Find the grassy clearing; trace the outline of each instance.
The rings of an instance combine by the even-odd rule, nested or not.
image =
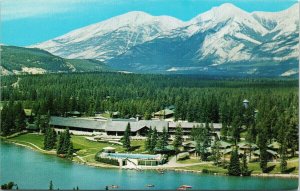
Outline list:
[[[74,149],[78,151],[76,152],[79,156],[83,157],[91,155],[93,155],[92,158],[98,152],[103,149],[103,148],[108,146],[115,147],[117,152],[119,152],[123,150],[122,146],[113,144],[97,142],[87,140],[84,136],[75,136],[73,135],[71,139],[73,143]]]
[[[23,134],[9,139],[8,140],[23,144],[30,146],[32,146],[26,142],[29,142],[33,144],[36,145],[42,149],[43,149],[44,144],[43,146],[44,137],[43,135],[35,134]]]
[[[72,135],[71,139],[73,143],[74,149],[76,150],[76,154],[80,156],[80,157],[84,157],[84,159],[95,163],[94,158],[95,154],[100,151],[105,147],[110,146],[116,148],[116,152],[125,152],[125,150],[122,146],[114,144],[97,142],[92,141],[88,140],[83,136],[78,136]],[[43,149],[43,147],[44,135],[36,134],[23,134],[9,139],[8,140],[12,141],[32,147],[29,143],[36,145],[42,149]],[[134,150],[131,152],[135,153],[139,153],[144,152],[144,141],[137,140],[133,140],[131,143]]]
[[[195,165],[186,167],[180,167],[176,169],[190,170],[201,171],[204,169],[211,171],[213,173],[219,173],[223,174],[227,173],[227,169],[222,168],[224,167],[219,167],[215,166],[212,164],[203,164],[199,165]],[[297,175],[298,173],[299,168],[298,165],[298,159],[294,159],[296,158],[287,161],[289,174],[293,174]],[[280,163],[278,162],[270,162],[268,163],[269,173],[272,174],[281,174],[280,169]],[[260,168],[259,162],[255,162],[253,163],[249,163],[248,166],[249,170],[252,170],[252,173],[255,174],[261,174],[262,172]],[[190,164],[200,162],[198,159],[186,159],[188,160],[178,161],[177,160],[178,163],[185,164]]]
[[[205,169],[211,172],[212,173],[220,173],[224,174],[227,173],[227,169],[225,169],[221,167],[214,166],[213,164],[200,164],[202,165],[198,165],[183,167],[179,167],[175,169],[190,170],[199,171],[203,171],[203,169]]]
[[[200,163],[201,161],[199,159],[195,158],[189,158],[191,159],[182,160],[178,160],[177,163],[184,164],[185,164]]]

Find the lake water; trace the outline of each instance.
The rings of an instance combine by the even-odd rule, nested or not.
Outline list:
[[[111,169],[97,168],[77,164],[49,155],[38,153],[26,148],[2,142],[0,143],[1,153],[1,161],[0,182],[1,184],[13,181],[18,184],[19,189],[48,189],[50,180],[52,180],[55,189],[72,189],[77,186],[81,189],[105,189],[105,185],[119,185],[121,189],[176,189],[181,185],[185,184],[190,185],[195,189],[234,189],[238,190],[247,189],[275,189],[279,190],[288,189],[296,189],[298,186],[298,179],[280,178],[244,177],[234,177],[207,175],[191,173],[187,173],[168,171],[163,174],[160,174],[154,171],[142,171]],[[156,186],[152,188],[144,187],[148,184],[153,184]]]

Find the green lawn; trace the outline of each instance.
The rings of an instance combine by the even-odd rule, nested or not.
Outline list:
[[[219,167],[215,166],[212,164],[200,164],[202,165],[197,165],[185,167],[176,168],[178,169],[191,170],[201,171],[204,169],[206,169],[212,172],[223,173],[227,173],[227,169],[222,168],[224,167]],[[269,161],[268,166],[270,169],[269,173],[276,174],[280,174],[280,164],[279,162],[275,163],[274,162],[270,162]],[[248,166],[249,170],[252,170],[252,173],[257,174],[263,173],[262,172],[260,168],[259,163],[260,162],[256,162],[252,163],[249,163]],[[296,160],[291,160],[293,161],[288,161],[288,169],[292,170],[294,168],[296,169],[292,171],[291,170],[290,174],[298,174],[298,161]],[[178,163],[185,164],[190,164],[194,163],[199,162],[199,160],[193,159],[186,159],[188,160],[178,161],[177,160]]]
[[[84,157],[85,156],[92,155],[93,153],[93,157],[99,151],[108,146],[115,147],[117,152],[121,152],[123,150],[122,146],[118,145],[111,144],[107,143],[96,142],[87,140],[84,136],[75,136],[73,135],[71,139],[73,143],[74,149],[78,150],[76,153],[80,156]]]
[[[141,153],[145,152],[145,141],[143,140],[132,140],[131,142],[131,146],[134,150],[133,149],[132,153]]]
[[[201,161],[199,159],[195,158],[189,158],[191,159],[182,160],[178,160],[177,163],[184,164],[185,164],[200,163]]]
[[[36,145],[41,148],[43,149],[44,144],[43,146],[44,137],[43,135],[35,134],[22,134],[24,135],[20,135],[16,137],[10,138],[9,140],[16,142],[18,142],[22,144],[25,144],[25,142],[29,142]],[[27,143],[26,145],[28,145]]]
[[[82,157],[86,157],[89,160],[94,160],[94,155],[105,147],[109,146],[114,147],[116,148],[116,152],[125,152],[125,150],[122,146],[114,144],[97,142],[87,140],[84,136],[78,136],[72,135],[71,138],[74,148],[75,149],[77,154]],[[34,144],[43,149],[43,147],[44,135],[34,134],[25,134],[15,137],[9,139],[9,140],[23,144],[30,146],[32,146],[27,142]],[[137,153],[144,152],[144,141],[136,140],[131,141],[132,148],[134,148],[133,153]]]
[[[270,173],[277,173],[277,174],[281,173],[280,166],[280,162],[268,162],[268,166],[270,169]],[[291,169],[295,168],[296,169],[290,172],[292,174],[298,174],[298,161],[289,161],[289,160],[287,161],[288,165],[287,169],[293,170]],[[250,170],[253,170],[253,173],[262,173],[261,168],[260,170],[259,162],[254,162],[256,163],[249,163],[248,166]]]
[[[190,170],[202,171],[204,169],[208,170],[212,173],[227,173],[227,169],[225,169],[221,167],[214,166],[213,164],[200,164],[202,165],[197,165],[185,167],[180,167],[175,169],[179,169]]]

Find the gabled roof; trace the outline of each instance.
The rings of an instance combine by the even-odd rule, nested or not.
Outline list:
[[[166,115],[170,115],[174,114],[174,111],[169,109],[163,109],[165,110],[161,110],[157,112],[155,112],[155,115],[165,116]]]
[[[82,114],[78,111],[70,111],[66,113],[74,115],[79,115]]]
[[[175,128],[180,124],[182,128],[193,128],[199,126],[201,126],[201,124],[204,126],[205,126],[205,123],[200,123],[188,122],[169,122],[169,127],[171,128]],[[215,129],[220,129],[222,128],[222,124],[220,123],[213,123],[214,130]],[[210,123],[209,126],[211,125]]]
[[[149,120],[131,121],[118,121],[108,120],[105,129],[107,131],[118,131],[122,132],[125,131],[126,128],[128,123],[130,123],[131,132],[135,132],[143,128],[148,128],[152,127],[153,130],[155,126],[158,132],[162,132],[163,131],[163,127],[167,128],[168,126],[168,122],[164,121],[156,120]]]
[[[222,148],[232,147],[231,146],[233,145],[230,143],[228,143],[224,141],[219,141],[221,149]]]
[[[280,143],[278,142],[273,142],[267,146],[270,148],[275,149],[279,149],[280,147]]]
[[[79,118],[67,117],[59,117],[51,116],[49,123],[51,125],[59,126],[72,127],[90,129],[99,129],[104,130],[105,126],[105,121],[100,121],[88,119]]]
[[[33,114],[32,109],[24,109],[25,116],[29,117],[30,116],[34,115],[34,112]]]

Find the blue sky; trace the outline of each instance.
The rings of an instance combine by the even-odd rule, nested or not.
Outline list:
[[[249,12],[258,11],[278,11],[286,9],[296,3],[297,0],[229,0],[221,0],[3,0],[1,14],[1,43],[19,46],[26,46],[47,40],[64,34],[72,30],[91,24],[131,11],[143,11],[155,15],[169,15],[185,21],[190,19],[210,9],[214,6],[218,6],[224,3],[231,3]]]

